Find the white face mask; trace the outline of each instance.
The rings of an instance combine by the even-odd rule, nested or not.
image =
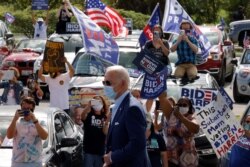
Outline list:
[[[91,104],[92,108],[96,111],[101,111],[101,110],[103,107],[103,105],[101,101],[97,100],[93,103],[95,104]]]
[[[189,111],[189,107],[179,107],[179,112],[184,115],[185,114]]]

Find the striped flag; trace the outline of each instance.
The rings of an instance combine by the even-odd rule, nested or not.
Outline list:
[[[107,6],[99,0],[88,0],[86,3],[86,14],[95,22],[100,26],[105,26],[111,29],[112,34],[113,36],[117,36],[124,33],[125,21],[122,16],[113,9]]]

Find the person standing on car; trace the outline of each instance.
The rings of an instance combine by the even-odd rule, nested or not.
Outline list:
[[[56,15],[58,19],[58,21],[56,25],[56,33],[61,34],[66,33],[66,26],[67,22],[71,22],[71,18],[73,15],[73,14],[69,6],[69,1],[67,0],[63,0],[61,6],[57,12],[57,15]]]
[[[7,138],[10,139],[14,138],[13,139],[12,162],[12,166],[15,167],[21,167],[25,166],[34,167],[42,167],[42,140],[43,140],[47,139],[48,135],[47,131],[41,126],[39,122],[34,113],[35,105],[35,101],[30,97],[25,97],[21,102],[21,109],[17,110],[13,119],[7,130]]]
[[[145,113],[142,107],[141,103],[132,96],[129,91],[129,85],[130,81],[128,71],[123,67],[119,65],[107,67],[105,74],[103,83],[104,85],[104,94],[111,100],[115,100],[112,109],[111,120],[107,136],[106,150],[106,154],[104,156],[104,167],[110,166],[113,167],[144,167],[151,166],[147,155],[145,131],[146,131],[146,122]]]
[[[153,35],[153,39],[146,42],[145,46],[144,44],[144,49],[149,51],[155,55],[164,65],[168,66],[168,69],[171,70],[167,73],[171,74],[172,71],[171,68],[168,56],[170,52],[169,49],[169,45],[168,41],[163,39],[164,36],[162,28],[160,25],[155,25],[152,29]]]
[[[243,123],[243,127],[245,131],[245,134],[239,138],[239,140],[232,146],[231,151],[230,157],[229,160],[229,167],[237,167],[235,166],[244,167],[249,167],[250,165],[250,115],[248,112],[248,115],[244,118]]]
[[[195,64],[196,53],[198,52],[198,42],[194,36],[190,35],[193,27],[192,27],[191,23],[187,20],[183,20],[180,25],[180,34],[177,39],[173,41],[173,44],[170,49],[172,52],[177,51],[178,59],[176,63],[176,68],[174,73],[175,77],[180,78],[182,78],[187,74],[188,79],[191,80],[195,79],[197,75],[197,68]]]
[[[23,85],[21,81],[18,81],[18,79],[20,75],[18,69],[14,67],[11,67],[7,70],[12,70],[14,71],[14,75],[12,79],[8,81],[2,81],[1,79],[3,75],[3,73],[4,72],[0,71],[0,88],[3,88],[3,92],[1,98],[1,103],[4,105],[16,105],[20,104],[20,93],[21,93],[23,89]]]
[[[172,106],[168,99],[164,91],[159,97],[161,108],[166,119],[162,124],[162,128],[164,137],[166,144],[168,155],[169,163],[169,167],[174,167],[178,166],[183,167],[190,167],[188,166],[197,167],[198,165],[198,155],[195,146],[194,135],[199,132],[199,125],[196,121],[193,114],[194,110],[192,103],[190,99],[186,97],[182,97],[178,100],[176,105]]]
[[[108,107],[103,97],[101,96],[94,96],[89,102],[83,111],[81,117],[84,124],[84,167],[102,167],[103,163],[102,158],[104,154],[105,145],[105,141],[107,132],[107,129],[109,125],[109,121],[107,120],[108,116]]]
[[[48,24],[49,12],[49,8],[47,11],[45,22],[42,17],[39,17],[36,21],[34,13],[32,10],[32,21],[34,29],[34,38],[37,39],[35,38],[43,39],[47,39],[47,30]]]
[[[50,93],[50,106],[53,107],[57,107],[63,110],[67,113],[70,114],[69,105],[69,97],[68,93],[69,85],[71,79],[74,75],[74,71],[75,71],[72,65],[67,61],[66,57],[63,57],[62,61],[66,63],[69,71],[65,73],[60,73],[62,72],[58,71],[54,73],[49,73],[49,75],[44,75],[43,72],[43,61],[38,73],[38,78],[42,80],[44,82],[48,84],[48,86]]]

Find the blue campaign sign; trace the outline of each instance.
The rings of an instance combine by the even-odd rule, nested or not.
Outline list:
[[[162,71],[164,69],[165,65],[150,51],[146,49],[143,49],[136,57],[133,61],[133,63],[137,66],[139,70],[141,70],[150,75],[156,74],[158,72]]]
[[[32,10],[48,10],[48,0],[32,0]]]

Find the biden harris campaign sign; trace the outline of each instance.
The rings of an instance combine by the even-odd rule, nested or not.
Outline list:
[[[112,37],[108,34],[102,29],[86,15],[81,11],[75,7],[71,5],[70,5],[75,17],[76,17],[78,22],[83,39],[84,46],[86,51],[90,53],[93,52],[99,56],[103,59],[114,64],[118,64],[119,60],[119,49],[117,44]]]
[[[239,122],[227,104],[223,96],[219,93],[216,98],[210,103],[204,107],[202,108],[197,112],[195,112],[195,116],[197,121],[211,144],[213,149],[215,152],[218,158],[219,158],[227,153],[230,149],[244,133],[244,131]]]

